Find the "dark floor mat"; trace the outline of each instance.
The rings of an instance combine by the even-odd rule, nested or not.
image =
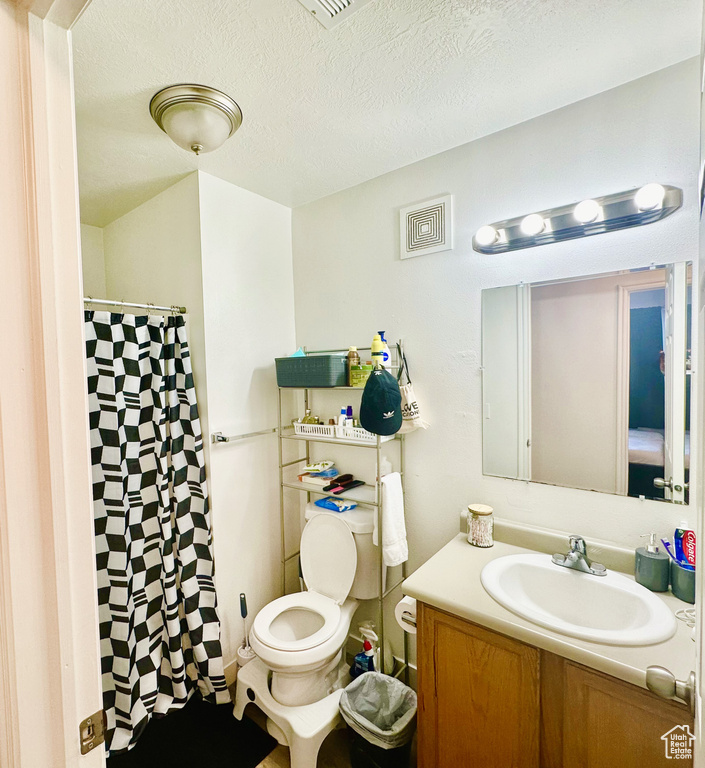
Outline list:
[[[211,705],[194,696],[185,707],[162,718],[153,718],[136,744],[130,751],[108,758],[107,768],[233,768],[254,768],[276,747],[276,741],[247,717],[240,721],[234,719],[232,705]]]

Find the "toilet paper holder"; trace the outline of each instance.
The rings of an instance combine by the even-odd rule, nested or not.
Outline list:
[[[416,600],[408,596],[404,596],[396,605],[394,610],[396,622],[405,632],[414,635],[417,631],[417,616],[416,609],[417,607]]]
[[[401,620],[415,627],[417,626],[416,618],[413,614],[406,610],[401,613]]]

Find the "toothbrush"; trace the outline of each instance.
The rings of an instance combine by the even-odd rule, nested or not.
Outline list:
[[[677,558],[672,550],[672,546],[670,541],[662,538],[661,540],[665,550],[674,563],[675,563],[680,567],[686,570],[695,570],[694,566],[693,566],[686,560],[680,560]]]
[[[673,561],[677,563],[678,561],[672,551],[670,541],[663,538],[661,540],[665,550],[669,556]]]

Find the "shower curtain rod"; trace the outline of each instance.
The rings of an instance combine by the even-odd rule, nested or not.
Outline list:
[[[94,299],[90,297],[84,297],[83,303],[121,306],[133,308],[139,308],[158,311],[165,311],[183,314],[187,313],[186,307],[180,307],[175,305],[169,306],[162,306],[150,304],[137,303],[122,301],[99,299]]]

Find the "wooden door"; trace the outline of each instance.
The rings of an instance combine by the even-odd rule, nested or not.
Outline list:
[[[490,765],[505,768],[538,768],[539,761],[539,653],[536,649],[452,616],[420,603],[418,611],[419,636],[418,685],[419,690],[418,755],[419,768],[485,768]]]
[[[687,742],[692,749],[693,743],[687,735],[694,733],[693,719],[686,708],[678,703],[660,699],[645,690],[561,659],[563,663],[563,675],[557,688],[563,688],[563,768],[604,768],[615,765],[621,768],[656,768],[669,765],[692,766],[692,759],[682,759],[673,755],[666,757],[666,749],[673,737],[675,744]],[[673,731],[672,737],[661,738]]]

